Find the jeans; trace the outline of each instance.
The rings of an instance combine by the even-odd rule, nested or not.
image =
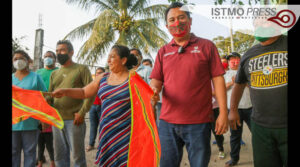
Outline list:
[[[21,163],[21,152],[23,149],[24,155],[24,167],[35,167],[36,159],[36,147],[38,142],[39,130],[28,130],[24,131],[12,131],[12,167],[20,167]]]
[[[224,149],[223,144],[224,140],[224,136],[222,135],[216,135],[215,128],[216,121],[219,114],[219,108],[217,108],[213,109],[213,110],[215,121],[211,123],[211,125],[212,129],[211,129],[213,134],[215,137],[217,145],[219,149],[219,151],[222,151],[223,153]]]
[[[231,159],[236,162],[240,161],[239,160],[239,157],[241,145],[241,141],[243,129],[243,121],[245,121],[251,133],[251,124],[250,117],[252,112],[252,108],[248,108],[250,109],[238,109],[238,114],[239,112],[241,126],[237,126],[237,130],[234,130],[230,129],[231,134],[230,139],[231,152],[230,153]]]
[[[51,161],[54,161],[54,157],[53,140],[53,136],[52,132],[43,132],[45,133],[40,133],[38,141],[38,161],[42,161],[44,154],[45,147],[47,148],[49,155]]]
[[[161,147],[161,154],[160,167],[179,167],[182,158],[183,150],[183,146],[186,145],[189,161],[191,167],[207,167],[210,160],[211,152],[210,142],[211,136],[211,128],[210,123],[196,124],[172,124],[167,122],[163,120],[160,120],[159,131],[159,135]]]
[[[95,139],[97,135],[97,131],[99,124],[99,122],[101,114],[101,105],[92,105],[89,112],[90,128],[89,144],[90,146],[94,146],[95,142]]]
[[[74,162],[74,167],[85,167],[87,166],[86,162],[84,144],[84,140],[86,131],[86,127],[85,122],[84,122],[78,126],[73,124],[73,120],[65,120],[63,129],[61,130],[53,126],[52,127],[54,143],[54,157],[55,163],[57,167],[70,167],[70,151],[72,151],[72,154]]]
[[[156,118],[157,116],[156,121],[157,127],[159,127],[159,118],[161,110],[162,103],[160,102],[159,101],[156,105]]]
[[[254,167],[287,167],[288,165],[288,143],[287,128],[269,128],[263,127],[257,124],[253,121],[251,122],[252,138],[253,157],[254,163]]]

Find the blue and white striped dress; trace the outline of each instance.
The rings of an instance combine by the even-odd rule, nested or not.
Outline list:
[[[107,80],[109,73],[106,73],[100,82],[100,86],[99,90],[97,94],[102,101],[101,108],[101,113],[99,133],[99,144],[96,156],[95,164],[97,164],[101,167],[107,167],[105,166],[114,167],[120,167],[127,166],[128,152],[130,138],[131,124],[131,107],[128,80],[123,83],[119,85],[112,86],[107,84]]]

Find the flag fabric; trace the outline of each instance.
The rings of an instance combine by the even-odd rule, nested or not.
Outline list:
[[[151,167],[157,167],[159,166],[161,151],[160,143],[154,114],[152,109],[150,100],[153,95],[153,91],[145,81],[134,71],[130,71],[129,80],[129,85],[131,104],[131,133],[129,146],[128,161],[127,166],[130,167],[142,166]]]
[[[61,129],[63,128],[64,124],[63,120],[57,110],[49,105],[44,98],[44,97],[41,91],[23,89],[16,86],[12,85],[12,123],[15,124],[25,120],[29,118],[30,117],[41,121],[42,122],[49,124]]]

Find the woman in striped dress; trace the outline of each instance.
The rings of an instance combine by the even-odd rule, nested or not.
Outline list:
[[[96,95],[100,98],[102,103],[99,133],[99,144],[95,164],[97,164],[101,167],[120,167],[127,166],[128,152],[131,127],[131,109],[129,89],[128,81],[130,69],[137,64],[137,60],[135,56],[131,54],[129,50],[126,46],[114,45],[111,50],[108,57],[108,62],[110,73],[105,73],[98,76],[90,84],[83,88],[57,89],[52,94],[53,97],[59,98],[63,96],[68,96],[74,98],[87,98]]]

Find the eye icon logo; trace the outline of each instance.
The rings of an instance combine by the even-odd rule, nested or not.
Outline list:
[[[284,10],[279,11],[275,17],[272,17],[267,20],[270,21],[271,21],[281,26],[281,27],[288,28],[292,27],[295,24],[296,20],[296,16],[291,10],[287,10],[288,9]]]

